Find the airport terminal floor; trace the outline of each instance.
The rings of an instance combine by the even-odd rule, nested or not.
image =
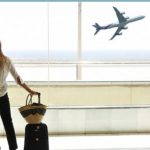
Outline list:
[[[138,135],[134,134],[135,135],[100,135],[82,136],[49,136],[49,150],[150,150],[150,144],[149,139],[150,141],[150,135],[148,134],[142,134]],[[5,136],[1,136],[0,138],[0,142],[1,150],[8,150],[7,141]],[[17,137],[18,145],[18,150],[23,150],[24,146],[24,138],[23,136],[19,136]]]

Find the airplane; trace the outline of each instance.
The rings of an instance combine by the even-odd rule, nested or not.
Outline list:
[[[113,28],[118,27],[118,28],[114,34],[111,38],[110,40],[114,39],[117,35],[122,35],[122,33],[120,31],[124,29],[128,29],[128,27],[126,27],[127,24],[133,22],[140,20],[146,17],[144,16],[139,16],[129,19],[131,18],[127,17],[122,16],[126,13],[124,12],[121,13],[116,7],[113,7],[117,16],[119,22],[117,23],[113,23],[105,26],[101,26],[97,23],[96,22],[93,26],[96,28],[96,32],[93,34],[95,35],[101,30],[109,29]]]

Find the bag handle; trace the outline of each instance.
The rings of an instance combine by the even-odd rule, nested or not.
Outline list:
[[[26,100],[26,105],[32,104],[32,95],[30,94],[28,94]],[[38,93],[38,104],[40,104],[40,95],[42,94]]]

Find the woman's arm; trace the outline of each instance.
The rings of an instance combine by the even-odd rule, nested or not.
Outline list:
[[[25,82],[22,83],[20,77],[18,75],[17,80],[17,84],[18,84],[22,87],[32,95],[38,95],[39,93],[30,89],[27,85],[28,84],[23,83]]]
[[[32,95],[36,95],[39,94],[39,93],[30,89],[26,83],[24,83],[18,74],[12,62],[11,61],[10,59],[10,72],[11,74],[14,78],[17,84],[24,88],[24,89]]]

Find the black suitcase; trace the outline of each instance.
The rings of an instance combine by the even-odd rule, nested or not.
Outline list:
[[[48,132],[47,125],[43,123],[39,123],[41,124],[27,124],[25,128],[25,133],[24,146],[24,150],[49,150]]]

